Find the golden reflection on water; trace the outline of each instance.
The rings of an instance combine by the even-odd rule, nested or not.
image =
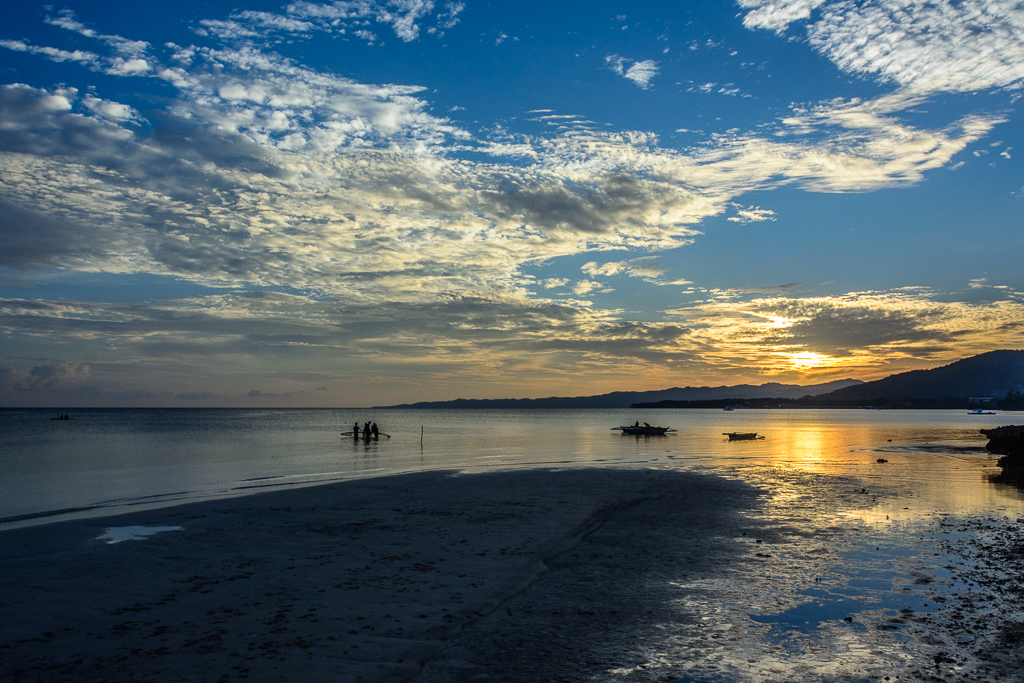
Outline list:
[[[808,494],[798,482],[787,483],[787,474],[823,475],[849,480],[847,514],[868,524],[891,524],[940,515],[989,513],[1006,516],[1024,514],[1024,497],[1017,487],[992,482],[990,478],[1000,472],[993,457],[983,450],[986,441],[978,429],[997,425],[977,422],[971,416],[945,411],[780,410],[739,410],[719,416],[717,434],[733,431],[756,431],[764,440],[731,442],[723,435],[705,444],[714,469],[730,470],[751,478],[772,481],[772,496],[776,501]],[[1006,415],[997,424],[1024,423],[1024,416]]]

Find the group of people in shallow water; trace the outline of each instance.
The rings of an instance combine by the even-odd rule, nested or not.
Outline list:
[[[358,439],[361,435],[367,439],[373,439],[375,440],[379,438],[379,432],[377,424],[375,423],[366,422],[362,430],[361,431],[358,422],[355,422],[352,432],[354,437]]]

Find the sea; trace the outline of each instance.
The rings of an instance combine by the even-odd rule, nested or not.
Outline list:
[[[768,484],[783,473],[802,473],[868,481],[879,477],[915,486],[933,510],[1017,510],[1023,501],[1017,488],[990,481],[998,471],[978,430],[1003,424],[1024,424],[1024,414],[969,415],[964,411],[803,409],[747,410],[549,410],[267,409],[81,409],[59,412],[40,409],[0,409],[0,529],[177,504],[343,480],[428,470],[487,470],[528,467],[633,466],[696,469]],[[675,429],[664,437],[634,437],[611,429],[639,421]],[[369,421],[375,422],[382,433],[378,440],[356,439],[342,434]],[[727,432],[757,432],[755,441],[728,441]],[[68,420],[50,419],[66,413]]]
[[[693,572],[685,562],[647,575],[631,574],[651,611],[613,642],[641,666],[609,672],[624,680],[725,681],[905,679],[1019,681],[1019,657],[1006,659],[1024,621],[1024,603],[1016,586],[1024,566],[1021,555],[1024,497],[1017,486],[1003,481],[980,429],[1024,422],[1024,414],[968,415],[966,411],[795,409],[767,410],[648,410],[146,409],[61,410],[72,419],[54,421],[57,411],[0,409],[0,530],[346,480],[432,470],[470,472],[533,468],[625,467],[686,470],[745,482],[762,493],[750,527],[772,534],[765,542],[745,535],[719,540],[746,558],[711,577]],[[612,428],[638,421],[675,429],[664,436],[628,436]],[[683,527],[671,537],[660,537],[660,553],[682,557],[691,541]],[[368,441],[343,434],[370,420],[378,425],[381,437]],[[553,569],[547,583],[578,588],[576,578]],[[729,432],[757,432],[756,440],[729,441]],[[117,517],[111,517],[106,536],[117,534]],[[488,634],[484,620],[475,630]]]

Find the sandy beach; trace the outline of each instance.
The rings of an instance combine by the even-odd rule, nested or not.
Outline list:
[[[522,470],[471,474],[432,472],[361,480],[13,530],[0,534],[0,678],[12,681],[424,681],[640,681],[945,679],[1016,680],[1018,659],[1011,607],[1019,610],[1019,578],[1009,577],[1019,531],[1012,523],[986,522],[952,545],[948,537],[921,539],[922,547],[945,549],[946,571],[935,563],[899,569],[913,579],[894,592],[903,610],[864,594],[844,605],[833,597],[856,581],[834,575],[843,549],[860,530],[854,525],[810,519],[801,502],[772,502],[767,491],[721,476],[637,467]],[[836,504],[864,497],[851,483],[808,477],[807,491],[826,485],[839,492]],[[1002,539],[1002,561],[969,562],[971,549],[994,546],[990,536]],[[104,535],[129,527],[166,528],[143,538],[112,543]],[[894,545],[896,556],[920,564],[918,556]],[[786,615],[809,613],[807,628]],[[884,556],[886,540],[867,541]]]
[[[468,475],[440,472],[364,480],[9,531],[2,535],[0,630],[2,676],[9,680],[308,680],[373,681],[406,680],[445,649],[444,642],[535,582],[551,560],[563,556],[608,519],[669,496],[695,526],[694,570],[702,570],[719,560],[698,527],[708,525],[727,536],[741,525],[737,511],[756,502],[752,488],[699,475],[631,470],[542,470]],[[109,527],[181,527],[136,540],[112,543],[99,539]],[[620,567],[624,580],[644,561],[641,552]],[[623,607],[611,622],[631,622],[633,610]]]

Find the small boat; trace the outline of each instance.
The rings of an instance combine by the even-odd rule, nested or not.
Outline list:
[[[982,409],[972,409],[967,412],[968,415],[995,415],[996,413],[992,411],[985,411]]]
[[[764,436],[760,436],[756,433],[749,433],[734,432],[730,433],[722,433],[727,436],[729,441],[748,440],[755,440],[764,439]]]
[[[354,437],[357,439],[362,438],[366,440],[375,440],[376,438],[372,434],[368,436],[361,432],[347,431],[345,432],[341,432],[341,435],[344,436]],[[379,431],[377,436],[382,436],[390,439],[391,435],[381,431]]]
[[[662,436],[669,432],[676,432],[677,430],[667,427],[654,427],[649,425],[635,426],[623,426],[611,428],[613,430],[621,430],[623,434],[634,435],[640,436],[641,435],[648,436],[653,435],[658,436]]]

